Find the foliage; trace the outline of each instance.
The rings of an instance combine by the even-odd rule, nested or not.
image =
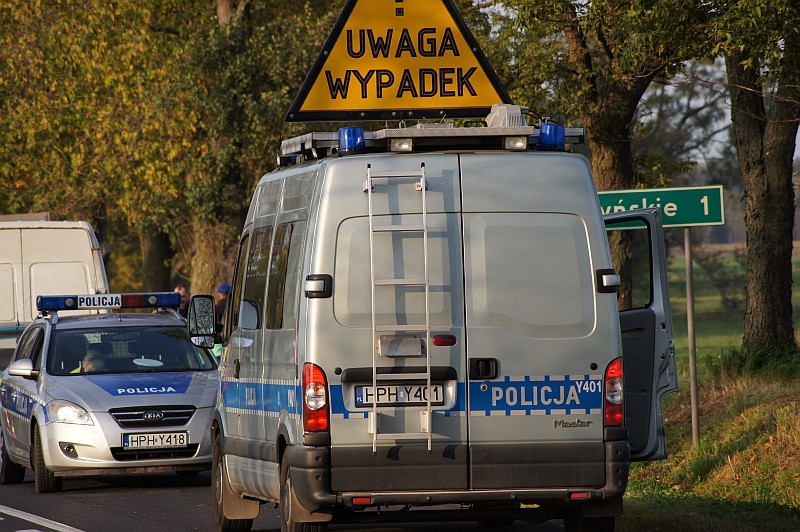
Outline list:
[[[586,2],[563,0],[536,1],[528,0],[509,0],[498,3],[513,10],[516,30],[525,30],[521,36],[509,41],[515,50],[522,50],[522,54],[514,63],[515,79],[531,80],[545,92],[540,94],[570,117],[586,114],[599,115],[613,110],[603,109],[602,94],[617,87],[630,87],[657,77],[666,79],[679,69],[683,60],[697,55],[697,44],[691,39],[699,25],[707,16],[700,3],[689,0],[674,0],[658,2],[621,2],[613,0]],[[594,107],[587,109],[580,108],[581,102],[594,101]]]
[[[259,177],[273,168],[279,139],[328,125],[282,123],[282,119],[345,0],[266,0],[262,2],[159,0],[113,3],[90,0],[30,1],[0,0],[0,212],[49,211],[53,218],[89,218],[108,239],[170,234],[176,257],[165,260],[188,270],[199,251],[221,268],[234,246],[251,191]],[[664,85],[690,59],[763,41],[772,43],[759,57],[772,69],[781,66],[780,41],[773,25],[750,22],[779,20],[793,5],[788,1],[745,0],[713,3],[683,0],[621,2],[616,0],[586,2],[561,0],[456,1],[457,6],[515,101],[532,107],[533,113],[588,128],[589,136],[603,141],[597,154],[602,184],[656,186],[682,175],[693,180],[699,171],[691,168],[691,149],[707,139],[686,136],[683,118],[696,124],[692,131],[706,131],[720,102],[696,90],[697,70],[688,70],[681,86]],[[141,268],[122,266],[136,249],[110,242],[122,275],[142,275]],[[195,241],[199,222],[228,248],[218,252]],[[240,8],[242,16],[223,26],[218,19],[214,3]],[[681,109],[674,104],[683,97],[702,104]],[[638,105],[651,79],[659,82]],[[633,156],[624,155],[628,141],[634,144]],[[127,286],[138,286],[140,279],[125,279]],[[637,171],[619,180],[617,173]]]
[[[717,289],[723,306],[727,310],[738,309],[743,300],[743,288],[745,284],[746,257],[744,247],[738,247],[722,250],[718,250],[711,246],[695,246],[693,257]]]
[[[665,186],[671,184],[692,184],[697,181],[696,166],[701,165],[704,171],[710,171],[710,167],[722,167],[719,177],[710,177],[707,182],[730,184],[731,177],[737,177],[738,173],[730,168],[735,157],[729,155],[720,159],[713,158],[713,154],[725,155],[725,150],[729,145],[728,132],[730,125],[727,119],[728,110],[726,98],[724,72],[719,61],[713,63],[707,62],[691,61],[686,64],[684,72],[676,75],[668,82],[655,82],[649,87],[637,109],[633,129],[632,142],[637,176],[636,181],[645,187]]]

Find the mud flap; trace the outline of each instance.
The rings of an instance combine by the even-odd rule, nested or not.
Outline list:
[[[328,522],[332,520],[332,511],[328,509],[319,509],[312,511],[306,508],[297,497],[294,490],[291,490],[291,518],[295,523],[310,522]]]
[[[231,490],[228,478],[226,465],[223,459],[222,467],[223,473],[221,481],[222,487],[222,491],[223,513],[224,517],[230,520],[254,519],[258,516],[260,509],[260,504],[258,500],[248,499],[243,498],[237,495]]]

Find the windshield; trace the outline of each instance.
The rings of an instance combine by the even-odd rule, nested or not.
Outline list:
[[[217,366],[209,350],[194,346],[190,341],[186,330],[181,327],[159,327],[141,328],[119,327],[73,331],[57,331],[51,341],[46,371],[54,375],[76,375],[98,373],[124,373],[173,371],[199,371],[212,370]]]

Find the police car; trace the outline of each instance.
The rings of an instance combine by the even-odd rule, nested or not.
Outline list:
[[[181,296],[173,292],[158,293],[39,296],[36,303],[41,315],[28,326],[20,338],[11,363],[2,376],[0,387],[2,429],[0,433],[0,484],[22,483],[26,467],[34,471],[36,493],[59,491],[66,476],[165,471],[194,472],[208,469],[211,461],[210,421],[219,382],[216,363],[209,350],[191,344],[185,321],[177,312]],[[98,309],[95,315],[69,316],[68,310]],[[110,309],[148,309],[152,312],[116,313]]]

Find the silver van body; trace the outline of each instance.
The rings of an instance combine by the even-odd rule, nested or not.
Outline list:
[[[92,226],[87,221],[0,221],[0,326],[0,369],[4,368],[15,348],[17,339],[27,325],[37,318],[36,296],[67,293],[84,294],[109,292],[105,268],[99,244]],[[84,311],[89,314],[98,311]]]
[[[663,239],[657,211],[613,215],[629,234],[643,235],[647,286],[642,306],[621,312],[616,299],[620,280],[611,261],[606,230],[589,165],[582,156],[564,152],[514,151],[481,148],[473,131],[460,148],[454,131],[426,132],[427,151],[400,153],[373,148],[350,154],[334,147],[326,157],[307,156],[315,139],[308,136],[295,142],[310,160],[265,175],[256,188],[243,233],[225,328],[215,432],[214,488],[220,529],[257,516],[259,501],[279,502],[285,529],[321,530],[326,522],[404,517],[389,510],[398,506],[418,510],[410,513],[418,521],[451,514],[437,506],[459,504],[458,518],[610,519],[621,513],[630,460],[666,457],[659,399],[676,386]],[[625,375],[624,406],[621,385],[623,351]],[[631,219],[650,230],[630,229]],[[446,146],[433,147],[436,134]]]

